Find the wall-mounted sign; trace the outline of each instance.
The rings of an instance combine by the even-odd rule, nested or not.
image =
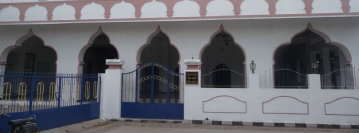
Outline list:
[[[198,84],[198,72],[186,72],[186,84]]]

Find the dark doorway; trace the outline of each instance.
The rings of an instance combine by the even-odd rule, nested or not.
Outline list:
[[[322,83],[321,82],[322,88],[332,88],[336,89],[345,87],[346,86],[350,86],[347,81],[351,82],[352,81],[347,79],[351,78],[351,66],[347,64],[348,60],[345,55],[349,51],[344,51],[336,45],[328,44],[323,37],[322,37],[308,29],[302,33],[298,35],[293,38],[291,43],[287,45],[278,48],[276,52],[274,57],[275,61],[274,69],[275,83],[274,82],[276,88],[308,88],[307,74],[312,74],[316,73],[321,75]],[[313,64],[317,64],[316,63],[320,64],[317,70],[313,68]]]
[[[154,99],[159,102],[160,102],[167,97],[168,85],[166,84],[174,84],[175,86],[179,86],[179,77],[170,75],[171,76],[170,80],[165,83],[162,81],[167,80],[168,76],[168,69],[176,73],[179,73],[179,67],[178,63],[179,59],[179,54],[176,48],[170,44],[169,39],[164,33],[160,32],[155,36],[154,36],[149,44],[143,49],[141,53],[140,60],[141,64],[154,63],[154,68],[152,72],[151,67],[146,67],[140,71],[140,77],[151,76],[152,73],[158,80],[154,80],[153,85],[154,83]],[[149,92],[151,92],[151,80],[146,81],[140,84],[140,99],[146,99],[150,98]],[[170,89],[170,99],[174,99],[179,100],[180,91],[179,89]]]
[[[245,70],[245,66],[244,64],[245,60],[244,51],[236,44],[231,36],[222,30],[221,32],[216,35],[212,40],[210,44],[204,49],[202,54],[201,59],[203,63],[201,66],[202,78],[202,87],[207,88],[246,88],[245,80],[246,82]]]
[[[21,46],[19,47],[14,48],[9,54],[7,58],[7,63],[5,71],[8,73],[20,72],[31,73],[56,73],[56,63],[57,57],[56,53],[52,48],[46,47],[41,39],[35,36],[32,36],[23,42]],[[46,67],[44,67],[44,64],[46,64]]]
[[[109,38],[104,34],[100,34],[94,41],[92,45],[86,51],[84,57],[83,74],[92,74],[105,73],[105,71],[108,67],[106,64],[106,59],[116,59],[118,58],[118,54],[116,48],[110,44]]]

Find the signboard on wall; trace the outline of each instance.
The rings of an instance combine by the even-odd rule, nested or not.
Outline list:
[[[186,72],[186,84],[198,84],[198,72]]]

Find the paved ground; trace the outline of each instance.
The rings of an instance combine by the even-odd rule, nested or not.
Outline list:
[[[125,122],[107,122],[99,120],[96,120],[77,124],[64,127],[46,131],[41,132],[44,133],[220,133],[280,133],[359,133],[359,129],[328,129],[306,128],[300,128],[264,127],[242,126],[225,126],[203,125],[179,124],[155,123],[147,123]]]

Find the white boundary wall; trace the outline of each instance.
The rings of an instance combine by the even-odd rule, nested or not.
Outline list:
[[[34,34],[42,38],[45,44],[54,48],[57,52],[58,57],[57,64],[57,73],[78,73],[78,57],[81,50],[88,42],[91,36],[98,31],[99,26],[109,36],[111,43],[115,45],[121,58],[127,61],[123,68],[123,72],[128,72],[134,70],[137,64],[136,57],[139,48],[147,42],[148,37],[160,26],[162,31],[168,35],[172,42],[178,49],[180,53],[180,72],[183,73],[186,67],[183,61],[184,59],[199,58],[199,53],[202,47],[210,41],[210,37],[219,29],[222,23],[227,31],[232,34],[236,42],[244,48],[246,53],[246,64],[249,65],[251,60],[255,61],[257,65],[256,74],[261,75],[273,65],[273,53],[276,47],[284,43],[289,42],[292,36],[305,29],[310,21],[314,29],[325,33],[334,42],[338,42],[346,46],[352,54],[352,64],[359,67],[359,43],[359,18],[319,18],[317,19],[287,19],[265,20],[242,20],[220,21],[175,22],[122,23],[49,25],[30,25],[0,26],[0,51],[4,51],[8,47],[14,45],[19,38],[27,34],[31,27]],[[314,76],[314,80],[310,80],[316,87],[311,84],[309,89],[305,89],[301,90],[297,89],[280,90],[276,89],[261,89],[258,87],[251,87],[244,89],[216,89],[192,87],[186,87],[185,93],[185,105],[191,109],[185,111],[185,119],[203,119],[207,118],[215,120],[272,121],[285,121],[306,122],[329,123],[349,123],[358,124],[357,120],[359,116],[358,107],[359,101],[352,98],[359,98],[358,89],[350,90],[321,90],[319,86],[314,84],[319,84],[319,78]],[[202,102],[221,95],[226,95],[234,97],[247,103],[247,113],[234,114],[220,113],[203,113]],[[270,112],[291,113],[295,112],[297,114],[263,114],[262,107],[262,103],[279,96],[289,96],[299,99],[297,100],[287,97],[280,97],[280,99],[274,99],[265,106],[270,106],[264,110]],[[340,113],[354,116],[336,115],[325,115],[324,104],[343,97],[354,97],[349,99],[342,99],[327,105],[327,113],[334,114]],[[309,107],[309,115],[304,115],[306,112],[304,103],[308,103]],[[257,81],[250,76],[249,84],[255,85]],[[290,105],[290,108],[278,108],[279,105]],[[229,102],[219,100],[219,104]],[[240,112],[242,108],[238,108],[234,111]],[[250,72],[248,65],[246,73]],[[287,101],[291,101],[285,104],[280,104]],[[4,65],[0,68],[3,72]],[[121,79],[113,79],[117,82]],[[213,108],[209,106],[209,112]],[[113,104],[109,102],[106,104]]]
[[[358,120],[359,114],[359,101],[358,96],[359,90],[327,90],[321,89],[319,75],[308,75],[309,85],[309,89],[265,89],[259,88],[259,76],[255,74],[253,75],[249,75],[249,88],[235,89],[237,88],[201,88],[200,85],[185,85],[185,120],[203,120],[207,119],[211,121],[230,121],[253,122],[286,123],[297,123],[330,124],[353,125],[359,124]],[[186,72],[192,72],[196,70],[186,70]]]

